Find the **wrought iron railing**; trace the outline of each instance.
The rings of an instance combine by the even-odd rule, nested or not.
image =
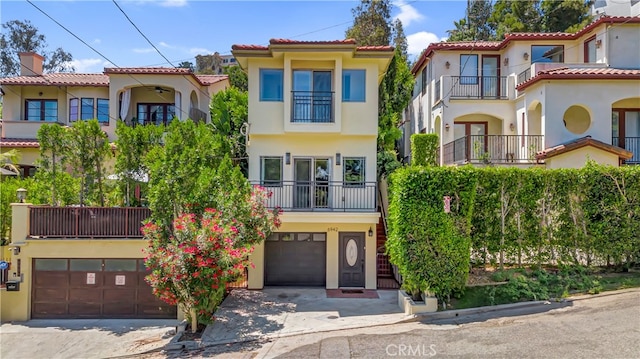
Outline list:
[[[452,86],[450,96],[451,99],[508,99],[507,88],[507,77],[487,76],[452,76]]]
[[[442,146],[444,164],[464,163],[503,163],[501,164],[534,162],[536,153],[544,148],[544,136],[540,135],[468,135],[455,140]]]
[[[612,137],[612,144],[615,146],[619,146],[633,153],[633,157],[625,161],[626,164],[640,164],[640,137],[624,137],[622,144],[619,137]]]
[[[298,123],[330,123],[334,122],[333,96],[334,96],[333,92],[303,91],[292,91],[292,99],[291,122]]]
[[[141,229],[143,221],[150,217],[151,212],[149,208],[135,207],[66,207],[30,206],[30,215],[29,236],[44,238],[139,238],[143,236]]]
[[[191,108],[189,111],[189,117],[192,121],[206,123],[207,117],[207,113],[198,109],[199,108]]]
[[[376,194],[377,182],[365,182],[311,181],[281,181],[283,182],[264,184],[255,181],[254,184],[263,186],[270,194],[266,204],[268,208],[280,208],[285,211],[331,211],[346,212],[350,211],[361,212],[373,212],[377,210]]]
[[[527,81],[531,78],[531,69],[530,67],[528,68],[519,74],[518,73],[517,79],[517,83],[518,85],[523,83]]]

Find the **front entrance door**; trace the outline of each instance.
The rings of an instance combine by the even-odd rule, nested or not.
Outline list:
[[[340,272],[339,283],[340,287],[365,287],[365,264],[364,249],[365,237],[364,233],[340,233],[339,238],[339,243],[340,247],[339,254],[339,274]]]

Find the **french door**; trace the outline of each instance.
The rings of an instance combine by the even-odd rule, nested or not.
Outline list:
[[[330,188],[329,183],[331,176],[330,160],[327,158],[294,158],[294,207],[300,209],[317,209],[330,208]]]
[[[613,109],[612,114],[612,144],[625,149],[633,153],[633,157],[625,162],[630,163],[640,163],[640,109]]]

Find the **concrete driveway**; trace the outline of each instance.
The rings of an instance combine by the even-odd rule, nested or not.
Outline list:
[[[391,324],[409,319],[399,308],[397,290],[379,290],[370,292],[374,298],[330,298],[327,290],[318,288],[268,287],[259,291],[241,289],[232,291],[215,313],[216,321],[207,327],[202,336],[202,344],[209,345],[244,342],[259,339],[278,338],[294,335]]]
[[[62,358],[66,359],[85,358],[97,359],[130,355],[144,352],[162,347],[173,338],[178,320],[96,319],[94,320],[33,320],[25,322],[4,323],[0,328],[0,357],[4,359],[19,359]]]

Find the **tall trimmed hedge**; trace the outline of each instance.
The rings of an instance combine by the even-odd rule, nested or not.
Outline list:
[[[410,167],[399,170],[391,177],[388,251],[391,262],[397,266],[404,279],[404,288],[411,292],[429,289],[442,299],[454,291],[463,289],[469,267],[469,259],[477,265],[614,265],[622,269],[640,261],[640,166],[611,167],[589,164],[585,168],[548,170],[539,168],[524,169],[499,167]],[[451,196],[451,213],[443,213],[443,196]]]
[[[475,197],[475,173],[468,167],[449,168],[433,167],[405,167],[395,172],[390,179],[389,235],[386,246],[391,262],[397,266],[404,279],[403,288],[414,295],[426,290],[435,293],[438,297],[445,298],[454,292],[464,289],[469,270],[469,262],[471,219]],[[443,213],[443,196],[451,197],[451,213]]]
[[[437,152],[439,144],[438,135],[434,134],[413,134],[410,139],[411,143],[411,164],[417,166],[437,166],[438,164]]]

